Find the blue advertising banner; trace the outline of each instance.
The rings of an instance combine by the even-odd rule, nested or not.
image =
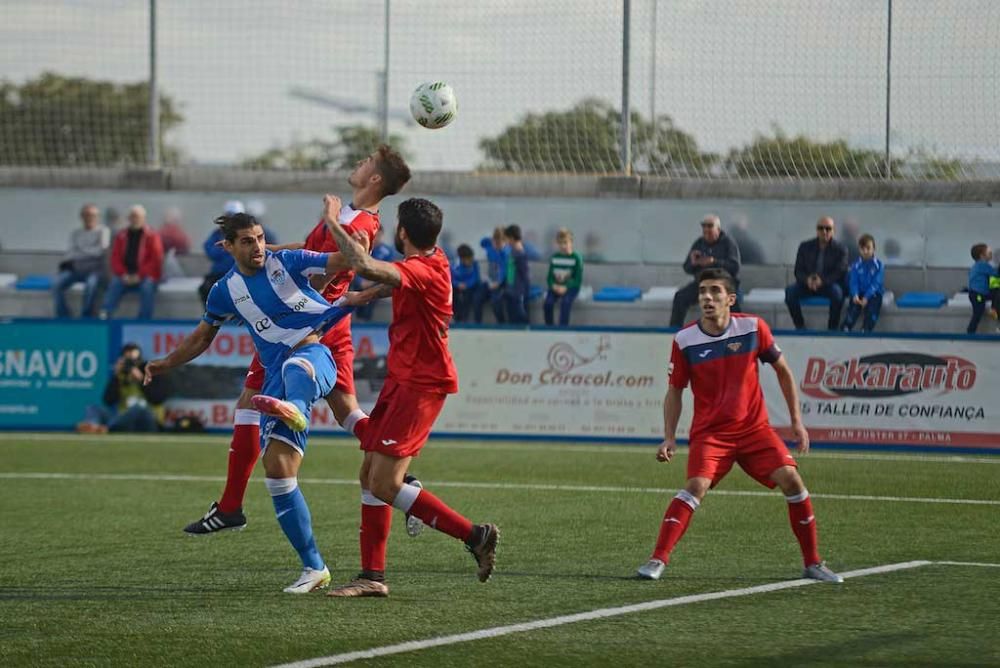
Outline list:
[[[81,420],[88,405],[99,403],[109,371],[108,352],[108,326],[103,323],[80,323],[11,321],[0,323],[0,429],[53,428],[69,428]]]

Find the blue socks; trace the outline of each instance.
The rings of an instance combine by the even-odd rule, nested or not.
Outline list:
[[[289,541],[300,557],[304,566],[316,570],[322,570],[325,564],[316,546],[311,523],[311,515],[304,496],[298,487],[297,478],[267,478],[265,481],[272,498],[278,521]]]

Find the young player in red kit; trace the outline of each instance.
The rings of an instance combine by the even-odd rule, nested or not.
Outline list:
[[[236,404],[226,483],[220,501],[213,503],[205,516],[185,527],[184,531],[195,536],[233,529],[242,529],[248,523],[241,509],[246,487],[260,453],[259,432],[260,413],[252,407],[251,398],[262,390],[264,382],[264,368],[255,354],[248,371],[243,391]],[[380,227],[378,208],[383,198],[397,193],[410,179],[410,171],[403,158],[384,144],[356,166],[347,180],[353,191],[351,204],[342,208],[339,216],[332,224],[352,234],[362,234],[370,248]],[[354,353],[349,315],[327,332],[321,341],[331,350],[337,370],[336,386],[327,401],[338,423],[360,439],[369,418],[358,406],[353,374]],[[330,231],[330,224],[324,219],[317,224],[307,237],[305,244],[288,244],[281,249],[304,249],[319,252],[336,252],[338,247]],[[331,304],[346,293],[354,275],[353,270],[344,270],[333,276],[318,277],[313,284]],[[410,519],[407,530],[414,536],[421,528],[419,521]]]
[[[362,489],[360,545],[362,570],[354,581],[330,591],[330,597],[386,596],[385,557],[393,506],[422,520],[425,524],[462,541],[477,560],[479,581],[488,581],[493,569],[499,532],[493,524],[474,525],[427,490],[404,484],[404,477],[411,459],[419,454],[448,395],[458,391],[457,376],[448,347],[448,327],[452,314],[452,287],[449,263],[443,251],[436,246],[442,223],[441,209],[425,199],[409,199],[399,204],[395,246],[405,259],[392,263],[375,260],[342,227],[331,228],[344,260],[361,276],[382,284],[349,296],[348,305],[361,305],[375,298],[391,296],[393,316],[389,332],[388,374],[360,443],[365,453],[359,476]],[[340,213],[340,200],[328,195],[325,199],[327,220],[335,220]]]
[[[675,436],[681,410],[683,389],[690,383],[695,402],[690,435],[686,485],[668,505],[651,559],[637,570],[640,579],[659,580],[673,550],[708,490],[720,482],[735,462],[754,479],[769,488],[780,487],[787,501],[792,529],[800,545],[805,567],[803,577],[839,583],[844,580],[825,566],[818,553],[816,521],[808,494],[793,458],[770,424],[759,380],[758,361],[770,364],[776,373],[790,416],[799,454],[809,450],[809,436],[803,424],[794,375],[778,348],[766,323],[755,315],[730,313],[737,294],[732,276],[722,269],[706,269],[698,275],[698,292],[702,318],[678,331],[673,341],[667,393],[664,402],[665,437],[656,455],[658,461],[670,462],[676,450]]]

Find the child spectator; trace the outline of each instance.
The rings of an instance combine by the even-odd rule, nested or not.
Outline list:
[[[559,327],[565,327],[569,325],[571,307],[579,292],[582,280],[583,268],[583,258],[573,250],[573,234],[566,228],[560,228],[556,235],[557,250],[550,259],[547,281],[548,291],[544,304],[545,324],[551,327],[554,323],[554,307],[557,301],[560,305]]]
[[[504,228],[504,237],[510,248],[510,253],[508,259],[505,284],[505,299],[508,321],[512,324],[529,324],[528,299],[530,292],[530,280],[528,258],[524,248],[521,229],[518,225],[514,224]]]
[[[873,330],[879,316],[884,292],[884,263],[875,256],[875,240],[870,234],[862,234],[857,241],[859,256],[850,267],[848,275],[849,293],[849,305],[842,329],[847,332],[852,330],[859,316],[864,313],[862,332],[869,333]]]
[[[974,264],[970,269],[968,283],[969,297],[973,311],[967,330],[967,334],[975,334],[986,307],[986,303],[990,298],[990,280],[998,275],[991,262],[993,255],[992,249],[986,243],[977,243],[971,247],[971,254]],[[996,302],[993,302],[993,309],[997,307]]]
[[[480,276],[479,266],[475,261],[472,248],[465,244],[461,244],[457,250],[458,262],[451,267],[452,275],[454,322],[464,322],[468,321],[470,309],[474,311],[474,319],[477,324],[482,323],[482,310],[484,301],[481,297],[483,285]]]
[[[506,322],[504,298],[508,259],[510,251],[505,241],[504,228],[496,226],[491,237],[484,237],[479,243],[486,253],[488,264],[488,274],[486,286],[486,296],[489,300],[497,323],[502,324]]]

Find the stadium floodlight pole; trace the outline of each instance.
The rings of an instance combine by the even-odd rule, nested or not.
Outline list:
[[[160,164],[160,151],[159,140],[160,130],[159,107],[159,97],[157,83],[157,55],[156,32],[156,0],[149,0],[149,127],[149,139],[147,160],[149,168],[158,168]]]
[[[631,160],[631,138],[629,92],[630,29],[630,0],[623,0],[623,20],[622,93],[621,128],[621,152],[622,171],[625,176],[631,176],[632,169]]]
[[[390,8],[391,0],[385,0],[384,7],[384,65],[381,86],[380,117],[380,135],[382,143],[388,143],[389,134],[388,127],[389,72],[390,52]]]
[[[889,181],[892,177],[891,168],[890,143],[891,119],[891,63],[892,41],[892,24],[893,4],[892,0],[887,0],[887,40],[886,63],[886,97],[885,120],[885,146],[884,163],[885,174],[884,178]]]

